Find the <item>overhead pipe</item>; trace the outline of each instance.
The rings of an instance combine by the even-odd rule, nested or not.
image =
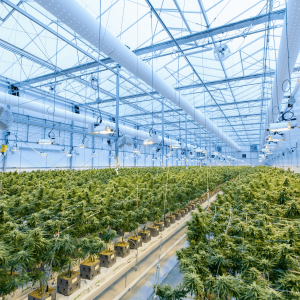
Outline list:
[[[225,134],[208,118],[201,112],[192,105],[164,80],[158,74],[152,70],[150,66],[144,62],[129,49],[124,45],[106,29],[103,25],[99,26],[99,22],[75,0],[34,0],[54,16],[78,34],[115,61],[123,67],[142,80],[163,96],[184,110],[193,120],[201,125],[235,150],[240,151],[240,147]],[[99,33],[100,26],[100,35]]]
[[[287,5],[286,13],[284,21],[276,65],[276,70],[272,88],[271,102],[269,103],[266,114],[264,132],[262,135],[261,147],[264,143],[266,134],[270,124],[277,122],[278,117],[281,110],[282,103],[286,89],[290,83],[290,79],[300,50],[300,0],[288,0]]]
[[[70,121],[83,123],[87,125],[90,124],[94,124],[98,122],[96,118],[91,117],[80,114],[73,113],[73,112],[47,105],[45,105],[39,102],[28,99],[23,97],[19,97],[12,95],[6,93],[0,92],[0,103],[14,107],[31,111],[39,113],[49,117],[55,117],[70,120]],[[144,131],[139,130],[123,125],[119,124],[119,130],[121,134],[130,136],[141,140],[145,140],[150,138],[149,133]],[[165,138],[164,140],[165,144],[170,146],[178,142],[171,139]],[[111,128],[115,129],[116,124],[105,120],[103,120],[103,123]],[[189,144],[188,146],[188,150],[193,150],[195,147]],[[160,143],[162,139],[161,136],[157,136]]]

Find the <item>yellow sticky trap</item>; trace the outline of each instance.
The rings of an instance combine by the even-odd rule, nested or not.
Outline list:
[[[0,152],[2,153],[6,153],[7,149],[7,145],[1,145],[1,149]]]

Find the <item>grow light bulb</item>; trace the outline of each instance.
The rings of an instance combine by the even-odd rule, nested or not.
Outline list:
[[[73,155],[70,153],[66,153],[66,157],[71,157]]]
[[[138,154],[141,152],[137,149],[135,149],[134,148],[133,153]]]
[[[272,142],[284,141],[284,138],[280,135],[276,135],[274,136],[270,135],[267,137],[267,141]]]
[[[45,145],[51,145],[52,143],[51,139],[39,139],[38,142],[38,144]]]
[[[18,151],[19,151],[19,147],[17,145],[13,147],[12,147],[11,151],[15,151],[13,152]]]
[[[173,144],[171,147],[171,149],[181,149],[182,148],[180,144]]]
[[[98,132],[101,134],[105,135],[114,133],[115,132],[111,129],[110,128],[108,124],[105,129]]]
[[[155,142],[150,139],[152,138],[148,139],[145,139],[143,143],[145,145],[151,145],[155,143]]]
[[[283,122],[279,123],[276,123],[270,124],[269,131],[276,132],[280,131],[284,131],[291,130],[291,127],[289,122]]]
[[[44,157],[48,156],[48,153],[42,152],[40,152],[40,155]]]

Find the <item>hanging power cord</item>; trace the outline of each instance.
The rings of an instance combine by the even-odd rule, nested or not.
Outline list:
[[[156,270],[156,274],[155,279],[156,277],[155,294],[154,299],[158,298],[157,297],[157,287],[159,283],[160,269],[161,250],[162,246],[162,232],[160,236],[161,237],[160,241],[159,252],[159,256]],[[166,186],[164,201],[163,218],[163,223],[165,219],[165,209],[167,198],[167,192],[169,173],[170,164],[171,150],[172,150],[170,146],[169,152],[169,156],[168,154],[169,159],[167,171]],[[171,142],[172,140],[172,133],[171,135]]]

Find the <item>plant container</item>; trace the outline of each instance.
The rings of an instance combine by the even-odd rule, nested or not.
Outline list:
[[[130,249],[136,249],[136,250],[140,247],[142,246],[142,241],[141,236],[132,236],[128,238],[129,246],[130,244]]]
[[[159,234],[159,227],[157,226],[152,226],[148,227],[149,232],[150,230],[151,236],[152,237],[157,237]]]
[[[179,212],[181,213],[181,217],[184,217],[185,215],[185,210],[180,210]]]
[[[189,213],[192,209],[192,208],[193,207],[189,206],[187,208]]]
[[[174,224],[175,222],[175,214],[171,215],[170,215],[166,218],[170,220],[170,224]]]
[[[191,204],[192,210],[195,210],[196,206],[195,204]]]
[[[182,215],[181,214],[180,212],[176,212],[178,213],[174,213],[175,219],[176,220],[180,220]]]
[[[80,273],[76,271],[71,271],[71,275],[69,278],[68,272],[65,273],[58,276],[57,281],[57,292],[66,296],[68,296],[72,294],[80,288],[81,281],[80,280]]]
[[[114,245],[114,250],[116,251],[116,255],[123,258],[129,255],[130,253],[130,246],[129,242],[120,242]]]
[[[143,243],[148,243],[151,239],[151,232],[148,230],[144,231],[139,232],[139,236],[141,236],[141,239]]]
[[[185,214],[187,215],[189,211],[190,210],[186,207],[182,210],[185,210]]]
[[[104,250],[104,251],[100,253],[100,266],[103,267],[109,268],[110,267],[116,263],[116,251],[112,250]]]
[[[158,227],[159,227],[159,232],[162,232],[164,229],[164,222],[160,221],[161,222],[155,222],[154,225]]]
[[[101,273],[100,264],[100,260],[96,260],[92,261],[89,259],[80,264],[80,277],[83,279],[87,279],[91,280]]]
[[[42,287],[32,291],[33,292],[30,292],[28,296],[28,300],[38,300],[42,299],[43,293],[45,286],[42,286]],[[48,300],[55,300],[56,298],[56,289],[54,288],[48,287],[48,291],[47,292],[45,291],[43,299]]]
[[[171,226],[171,222],[170,217],[166,217],[168,218],[165,218],[164,223],[164,227],[167,228]]]

